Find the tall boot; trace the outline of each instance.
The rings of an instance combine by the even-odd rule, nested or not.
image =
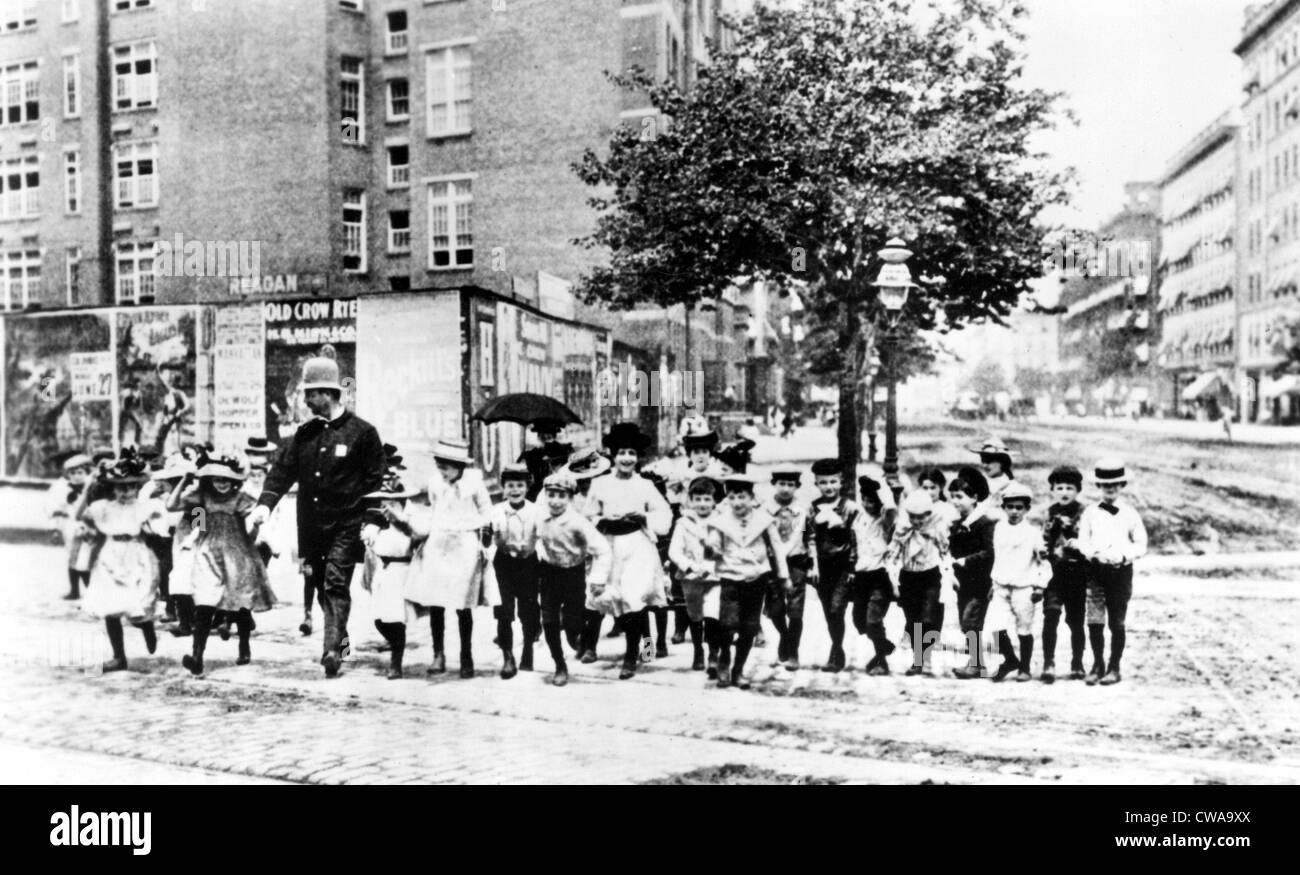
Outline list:
[[[440,607],[432,607],[430,611],[430,624],[433,652],[433,659],[426,673],[432,675],[445,673],[446,669],[445,648],[445,609]]]
[[[403,661],[406,642],[406,630],[405,623],[385,623],[388,630],[386,637],[391,646],[390,657],[390,665],[387,675],[387,680],[401,679],[403,672]]]
[[[1088,624],[1088,635],[1093,657],[1093,667],[1084,681],[1089,685],[1094,685],[1098,683],[1105,672],[1104,651],[1104,624]]]
[[[681,606],[677,606],[673,608],[674,618],[674,626],[675,630],[670,642],[675,645],[684,643],[690,626],[688,615],[686,608]]]
[[[147,652],[152,655],[156,652],[157,644],[156,630],[153,621],[143,623],[139,624],[146,646]]]
[[[312,611],[312,606],[316,596],[316,591],[310,576],[305,576],[303,582],[303,620],[299,627],[300,633],[304,636],[310,636],[313,630]]]
[[[113,656],[111,660],[103,663],[101,668],[104,673],[115,671],[127,670],[127,662],[124,647],[124,636],[120,618],[115,616],[105,618],[105,625]]]
[[[214,608],[209,606],[197,606],[194,612],[192,655],[186,655],[182,657],[182,665],[194,675],[201,675],[204,670],[204,652],[211,629]]]
[[[735,658],[731,674],[732,685],[744,690],[750,689],[750,683],[743,673],[747,658],[754,644],[754,635],[743,631],[737,638],[735,650]]]
[[[1044,672],[1054,665],[1059,621],[1059,614],[1044,612],[1042,630],[1042,652]]]
[[[1083,659],[1086,637],[1082,623],[1075,623],[1069,627],[1071,643],[1071,679],[1080,679],[1084,675]]]
[[[1020,655],[1020,670],[1016,679],[1018,681],[1027,681],[1031,679],[1030,670],[1034,639],[1032,635],[1019,635]]]
[[[501,617],[497,623],[497,642],[502,652],[503,661],[500,675],[501,679],[509,679],[515,676],[518,671],[513,652],[513,625],[511,621]],[[528,641],[530,629],[523,629],[525,641]]]
[[[174,603],[178,624],[171,631],[175,637],[185,637],[192,634],[195,608],[193,597],[188,595],[174,595],[172,599]]]
[[[843,647],[843,641],[845,633],[845,617],[841,614],[829,614],[826,619],[831,641],[831,651],[828,659],[822,670],[828,672],[840,672],[845,666],[846,661]]]
[[[80,572],[70,568],[68,570],[68,576],[70,587],[69,591],[64,597],[65,600],[76,600],[80,598]]]
[[[731,682],[731,647],[733,632],[723,629],[719,626],[716,672],[717,676],[717,684],[719,688],[724,688],[729,686]]]
[[[457,610],[458,627],[460,646],[460,677],[466,679],[474,677],[474,667],[472,655],[472,642],[473,620],[472,612],[467,609]]]
[[[999,648],[1003,661],[992,678],[996,682],[1001,682],[1009,675],[1020,670],[1021,666],[1016,652],[1009,635],[1006,631],[1000,631],[998,636]]]
[[[790,618],[788,622],[786,640],[785,667],[789,670],[796,670],[799,666],[799,650],[802,636],[803,626],[802,618]]]
[[[784,613],[778,609],[769,617],[778,634],[777,662],[782,663],[786,660],[790,643],[789,638],[789,623]]]
[[[655,654],[656,658],[665,658],[669,655],[666,638],[668,622],[668,609],[665,607],[655,607],[653,611],[655,618],[656,632],[655,643]]]
[[[568,681],[567,665],[564,657],[562,633],[559,620],[551,622],[542,622],[543,634],[555,667],[555,671],[552,681],[555,686],[565,686]]]
[[[521,654],[517,670],[524,671],[534,671],[534,646],[537,636],[537,620],[531,620],[528,624],[522,624],[523,640],[521,646]],[[580,640],[578,646],[579,652],[583,648]]]
[[[706,679],[711,680],[716,680],[718,676],[718,658],[721,636],[721,632],[718,619],[706,618],[703,620],[704,636],[708,651]]]
[[[693,650],[693,660],[691,668],[694,671],[701,671],[705,670],[705,661],[703,643],[703,621],[698,621],[689,623],[689,629]]]
[[[597,658],[597,643],[599,639],[600,627],[603,620],[603,615],[596,611],[584,609],[583,646],[579,659],[584,664],[594,663]]]
[[[247,665],[251,660],[250,636],[254,626],[253,618],[250,609],[244,608],[237,613],[235,619],[239,642],[238,656],[236,661],[236,665]]]
[[[624,623],[625,637],[625,653],[619,677],[621,681],[635,676],[643,634],[645,612],[643,611],[632,615],[623,615],[627,618]]]

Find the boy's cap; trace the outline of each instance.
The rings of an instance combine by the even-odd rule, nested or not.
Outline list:
[[[558,471],[546,477],[543,483],[543,488],[548,489],[561,490],[566,492],[571,495],[577,491],[577,484],[575,480],[571,475],[564,471]]]
[[[903,503],[903,509],[906,513],[918,515],[930,514],[933,510],[933,502],[929,494],[923,489],[916,489],[905,497]]]
[[[62,464],[62,470],[65,472],[80,468],[90,468],[93,464],[91,457],[83,453],[75,453],[67,458]]]
[[[1094,472],[1094,482],[1099,485],[1123,483],[1127,481],[1125,465],[1123,461],[1117,457],[1106,457],[1097,462]]]
[[[771,481],[774,483],[779,480],[791,481],[797,484],[801,483],[801,473],[798,469],[789,467],[775,468],[771,473]]]
[[[712,494],[716,501],[721,499],[725,493],[724,484],[718,478],[706,475],[701,475],[690,479],[687,489],[688,496],[698,494],[706,491]]]
[[[756,479],[751,475],[744,473],[735,473],[727,475],[724,479],[725,485],[729,491],[738,488],[752,492],[756,485]]]
[[[841,472],[841,466],[839,460],[835,458],[824,458],[815,461],[811,467],[812,473],[814,477],[820,476],[839,475]]]
[[[1056,467],[1048,476],[1048,482],[1049,486],[1053,486],[1059,483],[1073,486],[1077,489],[1082,489],[1083,476],[1081,472],[1073,466],[1066,466]]]
[[[531,476],[526,465],[519,463],[510,463],[503,465],[498,480],[503,484],[509,480],[518,481],[531,482]]]
[[[1013,480],[1003,489],[1000,495],[1001,502],[1005,504],[1009,502],[1019,500],[1032,503],[1033,498],[1033,494],[1029,487],[1026,486],[1018,481]]]

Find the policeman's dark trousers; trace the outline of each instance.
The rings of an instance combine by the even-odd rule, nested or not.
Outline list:
[[[322,542],[302,557],[309,565],[312,590],[318,594],[325,620],[323,644],[323,655],[332,653],[341,658],[342,643],[346,638],[351,605],[350,583],[354,568],[362,553],[360,538],[360,523],[354,526],[341,527],[323,534]]]

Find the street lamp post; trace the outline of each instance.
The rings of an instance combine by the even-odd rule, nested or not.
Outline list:
[[[898,323],[909,293],[914,286],[906,261],[912,254],[900,238],[893,238],[877,253],[884,263],[874,284],[877,288],[880,300],[887,314],[887,324],[882,337],[887,355],[887,391],[885,453],[883,468],[884,476],[896,498],[901,491],[898,475],[897,422],[897,353],[899,346],[897,332]]]

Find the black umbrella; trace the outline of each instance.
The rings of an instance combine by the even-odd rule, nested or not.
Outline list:
[[[561,427],[571,424],[581,424],[581,420],[574,412],[561,402],[551,397],[533,393],[509,393],[490,400],[474,413],[472,418],[488,423],[507,421],[526,426],[538,420],[555,420]]]

